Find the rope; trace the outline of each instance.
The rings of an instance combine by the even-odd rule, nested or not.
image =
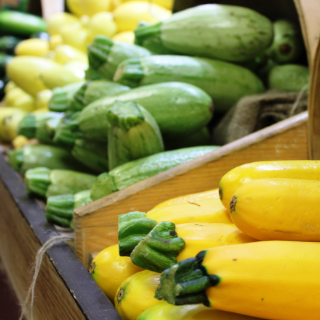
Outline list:
[[[300,101],[301,101],[303,95],[305,90],[309,87],[309,84],[305,84],[307,85],[303,86],[298,95],[295,102],[294,103],[290,111],[289,116],[290,117],[294,115],[294,113],[296,110]]]
[[[41,266],[42,261],[45,253],[56,244],[63,242],[67,240],[73,240],[74,238],[75,237],[67,236],[54,236],[44,243],[43,245],[38,251],[36,255],[34,268],[34,272],[31,284],[29,288],[23,304],[22,305],[22,311],[19,320],[22,320],[27,311],[30,310],[30,319],[33,320],[33,310],[34,300],[35,294],[34,294],[36,282],[38,277]]]

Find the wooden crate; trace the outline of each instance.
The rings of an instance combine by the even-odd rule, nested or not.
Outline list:
[[[75,211],[75,236],[76,254],[85,267],[88,267],[90,253],[99,251],[108,246],[117,243],[117,229],[118,215],[133,211],[147,211],[160,202],[170,198],[211,189],[217,187],[222,176],[228,171],[236,166],[255,161],[268,160],[308,160],[308,149],[307,132],[308,114],[305,112],[228,144],[208,154],[187,163],[178,166],[167,171],[96,201]],[[268,1],[264,2],[253,0],[220,0],[215,3],[234,4],[247,6],[275,19],[283,17],[299,20],[302,30],[310,67],[312,64],[320,31],[320,9],[318,0],[300,0]],[[208,2],[188,0],[179,2],[185,7]],[[178,0],[174,8],[177,9]]]
[[[32,278],[31,268],[34,263],[36,253],[48,239],[59,234],[53,226],[47,223],[44,212],[38,204],[27,196],[25,184],[20,177],[8,164],[0,152],[0,256],[6,273],[20,303],[23,303]],[[115,320],[122,320],[116,310],[99,288],[67,244],[63,243],[54,246],[47,253],[44,258],[35,288],[34,313],[34,320],[83,320],[102,320],[106,319]],[[25,319],[30,319],[29,312]]]

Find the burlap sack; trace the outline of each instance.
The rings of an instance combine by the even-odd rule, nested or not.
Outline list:
[[[247,96],[239,100],[237,104],[232,108],[229,111],[213,129],[213,144],[223,145],[243,137],[251,133],[283,120],[291,116],[307,110],[307,106],[308,94],[294,92],[290,93],[277,90],[270,90],[262,94]]]

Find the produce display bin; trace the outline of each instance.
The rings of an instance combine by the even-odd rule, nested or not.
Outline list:
[[[308,160],[307,126],[308,120],[308,111],[295,116],[225,145],[218,149],[208,154],[159,174],[153,177],[105,197],[83,207],[76,209],[74,218],[75,230],[75,241],[76,253],[81,262],[88,268],[91,255],[110,245],[117,243],[117,235],[118,215],[133,211],[141,211],[145,212],[153,208],[157,204],[167,199],[191,193],[217,188],[221,177],[229,170],[237,166],[250,162],[268,160]],[[299,20],[303,35],[310,68],[312,68],[320,31],[320,10],[316,10],[318,4],[317,0],[291,1],[269,1],[265,3],[255,1],[245,0],[243,1],[218,1],[214,3],[229,4],[235,4],[249,7],[274,19],[282,17]],[[209,3],[204,1],[176,1],[174,10],[181,10],[194,5]]]

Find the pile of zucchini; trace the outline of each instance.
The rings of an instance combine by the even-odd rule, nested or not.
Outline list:
[[[223,115],[242,97],[261,93],[270,87],[288,91],[300,91],[309,81],[309,72],[306,66],[298,64],[306,58],[300,28],[293,22],[286,20],[272,21],[252,9],[236,6],[208,4],[192,8],[173,14],[168,20],[151,25],[141,22],[135,31],[135,45],[115,42],[104,36],[97,36],[88,47],[89,66],[85,81],[55,88],[49,103],[49,111],[44,113],[26,114],[19,123],[17,133],[40,142],[39,146],[30,146],[10,153],[9,162],[25,176],[29,193],[47,199],[47,219],[66,227],[72,226],[72,213],[75,208],[127,187],[175,166],[215,150],[218,146],[211,145],[210,132],[212,128],[214,114]],[[88,185],[88,174],[95,178]],[[58,170],[66,170],[63,174]]]

